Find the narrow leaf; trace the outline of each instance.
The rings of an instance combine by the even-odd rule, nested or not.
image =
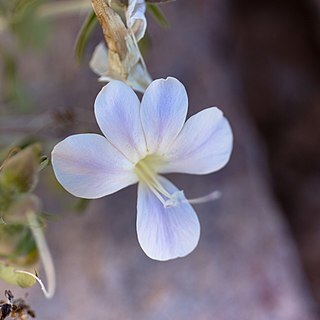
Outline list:
[[[76,40],[75,51],[75,56],[78,63],[81,63],[83,59],[85,49],[87,45],[90,35],[92,32],[97,23],[97,18],[93,10],[88,15],[81,28],[78,35]]]

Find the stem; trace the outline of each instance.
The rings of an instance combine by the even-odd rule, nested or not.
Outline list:
[[[27,212],[27,218],[37,246],[39,253],[41,261],[42,261],[47,280],[47,290],[42,281],[38,276],[26,271],[18,270],[15,272],[27,274],[31,276],[37,280],[40,285],[43,292],[46,298],[52,298],[54,294],[56,285],[56,279],[54,266],[51,254],[49,249],[41,227],[39,223],[36,215],[33,211]]]

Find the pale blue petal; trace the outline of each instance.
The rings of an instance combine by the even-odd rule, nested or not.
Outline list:
[[[192,206],[183,197],[185,201],[174,207],[164,208],[163,204],[158,199],[145,184],[139,183],[138,191],[137,214],[137,233],[139,242],[146,255],[153,259],[163,261],[185,256],[194,250],[198,243],[200,235],[200,226],[198,218]],[[160,183],[171,193],[179,191],[173,184],[163,177],[159,177]]]
[[[152,82],[146,90],[141,103],[141,120],[146,138],[148,150],[151,153],[157,152],[160,154],[165,153],[168,147],[177,136],[182,128],[186,118],[188,106],[188,97],[185,88],[177,79],[170,77],[166,79],[159,79]]]
[[[105,137],[95,134],[79,134],[68,137],[56,145],[52,152],[52,166],[57,179],[66,190],[77,197],[92,199],[99,198],[117,191],[138,181],[133,171],[133,165],[117,150],[111,145]]]
[[[138,98],[132,89],[121,81],[114,80],[102,88],[96,98],[94,107],[96,119],[101,130],[110,142],[128,158],[133,163],[137,162],[140,158],[145,156],[146,152],[146,147],[145,140],[141,124],[139,111],[140,103]]]
[[[204,110],[191,117],[186,123],[182,130],[165,155],[165,162],[159,171],[163,173],[176,172],[194,174],[206,174],[214,172],[222,168],[229,160],[232,151],[233,139],[232,131],[229,123],[218,108],[213,107]]]
[[[89,63],[90,67],[97,75],[102,76],[106,75],[108,71],[109,67],[108,62],[108,50],[105,45],[104,42],[100,42],[95,48]]]

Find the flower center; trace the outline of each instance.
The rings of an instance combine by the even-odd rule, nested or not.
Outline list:
[[[162,161],[161,157],[155,154],[151,154],[140,160],[135,166],[135,171],[138,176],[139,180],[145,183],[151,190],[164,206],[164,207],[168,207],[177,206],[184,198],[183,191],[178,191],[171,194],[166,190],[160,182],[158,178],[157,172],[160,165]]]

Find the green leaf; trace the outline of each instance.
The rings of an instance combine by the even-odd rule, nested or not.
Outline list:
[[[36,280],[32,277],[30,275],[19,273],[16,272],[17,268],[8,265],[3,263],[0,263],[0,278],[10,284],[19,286],[23,288],[31,287],[35,284]]]
[[[162,11],[156,4],[148,3],[147,6],[147,8],[154,18],[159,24],[160,26],[165,27],[169,27],[170,25],[163,12]]]
[[[83,59],[85,49],[87,45],[90,36],[93,30],[97,23],[97,18],[93,10],[88,14],[88,15],[81,28],[78,35],[76,40],[75,51],[75,56],[78,63],[81,63]]]

